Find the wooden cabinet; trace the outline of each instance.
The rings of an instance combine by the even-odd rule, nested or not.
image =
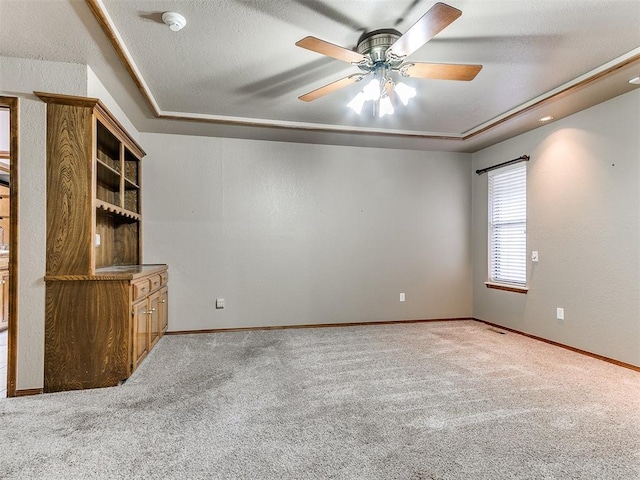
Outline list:
[[[140,161],[145,153],[109,113],[98,99],[36,93],[47,105],[47,246],[46,275],[85,275],[93,273],[95,269],[115,265],[133,265],[141,263],[141,215],[140,192],[141,176]]]
[[[98,99],[35,92],[37,96],[47,103],[47,230],[45,344],[45,392],[111,386],[127,379],[161,337],[166,315],[161,306],[163,295],[167,296],[167,265],[142,265],[141,232],[141,162],[144,152]]]
[[[5,255],[8,249],[8,245],[10,242],[10,190],[9,186],[0,183],[0,255]],[[1,167],[0,172],[2,172]]]
[[[7,254],[0,256],[0,332],[8,328],[9,314],[9,278],[8,259]]]
[[[162,334],[166,332],[168,327],[168,287],[163,287],[160,291],[160,314],[161,332]]]
[[[133,358],[134,370],[156,343],[157,343],[164,332],[162,328],[162,320],[167,314],[162,307],[166,303],[168,274],[164,270],[161,274],[156,274],[133,283],[133,290],[134,302],[132,310],[133,314]],[[150,289],[148,294],[143,293],[148,290],[148,284]]]
[[[148,339],[149,335],[148,318],[148,302],[144,300],[133,305],[133,320],[132,324],[133,330],[133,356],[132,360],[134,369],[138,366],[146,356],[149,350],[149,343]]]

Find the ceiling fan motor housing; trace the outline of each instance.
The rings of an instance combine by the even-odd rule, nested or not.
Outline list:
[[[360,67],[365,71],[371,71],[376,65],[387,64],[389,68],[396,68],[402,63],[402,59],[388,59],[386,53],[389,48],[401,37],[401,33],[394,29],[380,29],[365,34],[360,40],[356,48],[357,52],[370,58],[371,64],[368,68]]]

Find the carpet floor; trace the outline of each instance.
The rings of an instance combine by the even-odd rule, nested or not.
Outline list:
[[[515,334],[502,334],[477,321],[455,321],[433,323],[238,332],[163,337],[135,374],[121,387],[0,400],[0,479],[255,479],[259,480],[350,479],[450,480],[455,479],[558,479],[637,480],[640,476],[640,374]]]

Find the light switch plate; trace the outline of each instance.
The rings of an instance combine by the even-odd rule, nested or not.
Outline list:
[[[224,300],[223,298],[220,298],[216,299],[216,309],[224,309]]]
[[[532,251],[531,256],[532,263],[533,262],[538,262],[539,258],[538,253],[538,251]]]

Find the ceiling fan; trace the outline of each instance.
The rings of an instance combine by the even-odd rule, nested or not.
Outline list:
[[[299,97],[301,101],[310,102],[345,87],[371,76],[371,80],[349,105],[353,109],[359,113],[366,100],[373,100],[379,116],[393,112],[391,99],[396,96],[406,105],[410,97],[415,96],[415,89],[400,82],[394,83],[391,73],[396,72],[405,77],[433,79],[470,81],[475,78],[483,65],[446,64],[414,62],[406,62],[407,57],[416,51],[455,20],[462,15],[462,11],[440,2],[434,5],[411,27],[403,34],[394,29],[382,29],[369,32],[361,36],[355,50],[350,50],[311,36],[306,37],[296,43],[296,46],[358,66],[362,73],[353,74],[323,86]]]

